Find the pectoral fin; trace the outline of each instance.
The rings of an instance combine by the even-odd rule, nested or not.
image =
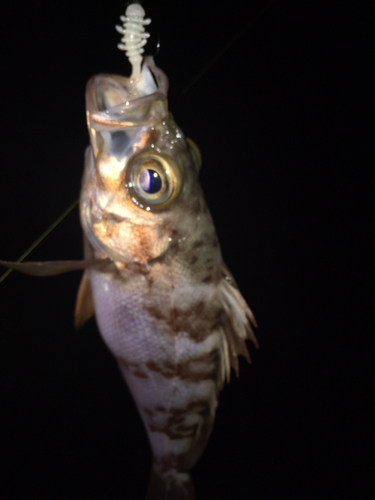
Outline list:
[[[250,363],[250,356],[246,345],[245,340],[249,339],[253,342],[256,348],[258,348],[258,342],[253,330],[257,325],[254,315],[241,294],[233,277],[226,265],[222,263],[222,279],[221,283],[222,301],[224,312],[222,320],[223,320],[224,331],[228,345],[228,350],[230,365],[235,370],[237,377],[239,373],[238,355],[243,355]]]
[[[74,317],[74,325],[77,330],[80,330],[83,326],[93,315],[95,311],[91,286],[88,274],[84,271],[80,284],[77,295]]]
[[[36,276],[49,276],[61,274],[67,272],[78,270],[84,270],[91,267],[95,267],[109,262],[109,259],[89,259],[91,260],[69,261],[56,261],[34,262],[24,262],[20,263],[18,262],[4,261],[0,260],[0,265],[1,265],[26,274]]]

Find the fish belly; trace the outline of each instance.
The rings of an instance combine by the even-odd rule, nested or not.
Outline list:
[[[211,309],[193,294],[190,305],[188,294],[160,287],[157,293],[150,293],[150,279],[142,275],[125,279],[115,274],[89,270],[94,295],[95,311],[99,329],[107,345],[118,361],[121,372],[134,398],[148,435],[153,455],[153,466],[148,499],[157,498],[194,498],[193,488],[188,472],[197,461],[204,450],[213,425],[220,387],[221,337],[216,320],[218,313],[214,304]],[[155,279],[150,277],[155,290]]]

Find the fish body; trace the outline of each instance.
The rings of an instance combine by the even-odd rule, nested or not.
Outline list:
[[[153,455],[153,471],[148,498],[194,498],[189,472],[202,454],[212,429],[220,390],[225,380],[229,380],[231,364],[238,373],[238,354],[249,357],[245,342],[246,337],[257,343],[249,323],[255,324],[254,318],[223,261],[217,236],[198,178],[200,155],[193,142],[186,138],[167,109],[167,78],[149,57],[144,63],[141,81],[135,90],[128,79],[112,75],[98,75],[88,83],[86,96],[88,125],[92,145],[87,152],[81,195],[80,214],[86,240],[85,259],[111,258],[110,262],[100,267],[92,267],[86,271],[90,280],[96,317],[100,331],[108,347],[118,361],[119,367],[136,403],[150,441]],[[153,189],[148,178],[156,176],[157,185]]]
[[[204,451],[213,426],[220,391],[225,381],[229,381],[231,367],[238,373],[238,356],[243,355],[250,361],[245,339],[250,339],[257,347],[257,341],[252,329],[256,324],[254,317],[223,260],[217,235],[198,178],[201,160],[199,150],[191,140],[186,138],[168,110],[167,99],[168,79],[150,58],[146,58],[138,81],[116,75],[97,75],[88,82],[86,90],[86,107],[90,144],[86,151],[80,201],[80,216],[84,234],[84,261],[62,261],[39,263],[15,263],[0,261],[2,265],[33,275],[50,275],[83,268],[84,274],[77,296],[75,323],[79,329],[94,313],[103,339],[117,361],[122,375],[129,387],[142,419],[152,448],[153,464],[147,500],[193,500],[195,495],[189,472]]]

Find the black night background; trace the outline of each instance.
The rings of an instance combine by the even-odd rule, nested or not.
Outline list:
[[[370,491],[370,363],[373,357],[370,342],[370,262],[370,163],[366,147],[368,56],[369,14],[341,2],[249,1],[228,2],[155,0],[142,3],[152,21],[146,53],[156,54],[157,40],[162,45],[154,60],[170,79],[169,108],[181,129],[199,145],[204,160],[200,179],[215,223],[225,259],[258,321],[259,351],[250,346],[252,365],[241,359],[239,380],[235,376],[223,390],[210,443],[192,473],[199,499],[305,500],[374,498]],[[81,272],[46,278],[33,278],[13,272],[0,284],[1,452],[4,463],[0,492],[2,499],[144,500],[152,460],[147,439],[135,407],[113,359],[101,340],[93,318],[79,333],[73,329],[73,310]],[[87,79],[100,72],[129,74],[130,67],[116,46],[120,38],[114,27],[125,10],[123,1],[40,1],[7,3],[1,15],[1,106],[0,259],[15,261],[79,195],[84,150],[88,142],[85,118],[84,92]],[[82,259],[81,231],[76,207],[26,260]]]

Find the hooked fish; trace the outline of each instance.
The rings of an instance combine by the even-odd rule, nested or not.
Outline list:
[[[229,382],[231,366],[238,376],[238,355],[250,360],[245,340],[249,339],[258,346],[252,327],[257,322],[223,260],[217,235],[198,178],[201,161],[199,149],[192,140],[186,138],[167,109],[168,78],[148,56],[136,78],[105,74],[90,78],[86,88],[86,111],[90,145],[86,151],[80,199],[80,217],[84,235],[84,261],[11,263],[0,261],[2,265],[30,274],[49,275],[77,269],[85,270],[78,292],[74,323],[78,329],[94,314],[103,339],[118,362],[120,371],[133,396],[150,441],[153,457],[152,470],[147,499],[179,500],[196,498],[189,472],[204,451],[213,426],[220,391],[225,381]]]

